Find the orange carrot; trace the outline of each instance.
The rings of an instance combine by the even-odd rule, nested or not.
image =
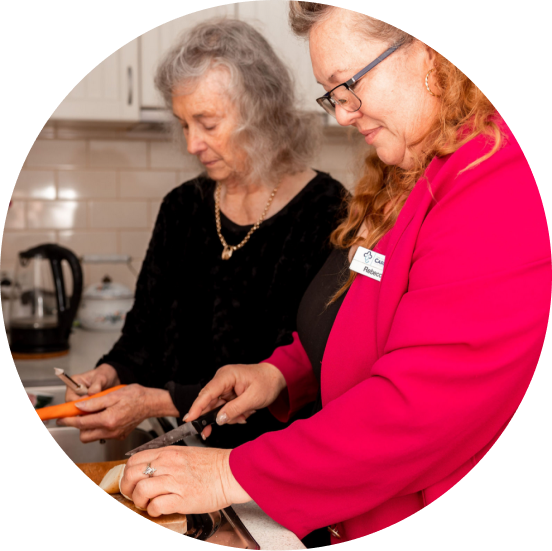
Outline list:
[[[36,410],[41,420],[45,421],[46,420],[71,417],[88,413],[79,410],[75,403],[88,400],[92,398],[100,397],[122,388],[127,385],[119,385],[95,394],[91,396],[87,396],[75,401],[67,402],[62,404],[44,407]]]

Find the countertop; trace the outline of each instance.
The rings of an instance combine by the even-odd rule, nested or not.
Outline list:
[[[110,349],[119,337],[120,332],[102,332],[88,331],[81,329],[74,329],[70,339],[70,349],[68,354],[56,358],[36,360],[14,360],[18,372],[24,386],[60,385],[60,381],[54,374],[54,367],[62,368],[69,376],[93,369],[100,357]]]
[[[61,381],[53,374],[53,367],[63,368],[70,376],[93,368],[100,357],[111,348],[119,336],[119,332],[98,332],[75,329],[70,340],[71,349],[67,355],[52,359],[34,360],[15,360],[16,367],[24,386],[40,386],[59,385]],[[253,501],[245,504],[233,505],[233,508],[253,537],[263,550],[289,550],[306,549],[300,540],[292,533],[271,519]]]

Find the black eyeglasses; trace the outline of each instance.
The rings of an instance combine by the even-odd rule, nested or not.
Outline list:
[[[361,78],[382,61],[394,52],[399,46],[399,44],[392,46],[350,79],[344,83],[340,84],[315,101],[328,113],[334,117],[337,105],[349,112],[355,112],[359,110],[362,104],[361,100],[353,93],[352,86]]]

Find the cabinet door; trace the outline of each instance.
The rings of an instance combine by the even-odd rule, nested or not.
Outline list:
[[[181,33],[201,22],[213,17],[233,17],[235,13],[235,4],[222,6],[208,9],[193,13],[171,21],[153,29],[140,37],[141,79],[141,106],[145,109],[156,109],[165,107],[161,97],[154,85],[154,77],[157,66],[163,55]]]
[[[251,24],[265,37],[292,72],[296,83],[296,92],[300,107],[309,111],[316,111],[320,109],[315,102],[316,98],[324,94],[324,90],[317,83],[312,71],[307,41],[295,36],[291,30],[288,23],[289,3],[279,0],[270,1],[255,1],[236,4],[238,17],[242,20]]]
[[[139,115],[138,40],[133,40],[107,58],[78,83],[58,107],[52,116],[51,120],[73,120],[90,121],[94,120],[113,121],[139,121]]]

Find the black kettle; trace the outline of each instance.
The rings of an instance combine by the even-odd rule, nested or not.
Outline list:
[[[36,356],[47,357],[65,354],[69,349],[69,337],[82,294],[83,283],[82,268],[76,255],[68,249],[55,244],[43,244],[19,253],[11,296],[10,313],[10,347],[14,357],[24,358]],[[61,261],[66,261],[70,269],[72,280],[72,295],[68,298]]]

